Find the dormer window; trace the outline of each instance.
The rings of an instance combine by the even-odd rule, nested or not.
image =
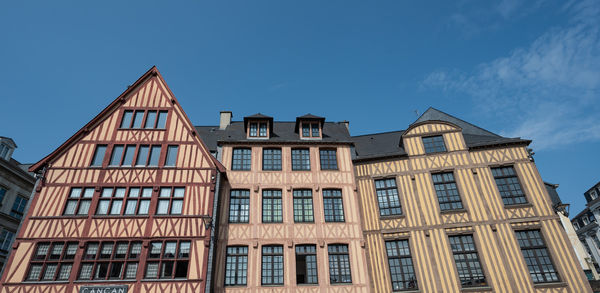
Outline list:
[[[324,124],[325,118],[317,116],[311,114],[307,114],[296,118],[296,125],[295,129],[296,131],[302,139],[319,139],[323,137],[322,128]]]
[[[17,146],[11,138],[5,137],[0,136],[0,158],[7,160],[11,160],[10,159],[12,155]]]
[[[596,190],[591,190],[589,194],[590,194],[591,200],[595,200],[598,196]]]
[[[246,132],[248,138],[257,138],[266,139],[270,137],[273,131],[273,118],[259,113],[250,116],[244,117],[244,125]]]
[[[319,138],[320,136],[320,130],[319,123],[313,123],[305,122],[303,123],[302,124],[302,136],[305,137]]]
[[[250,122],[249,127],[249,131],[248,136],[251,137],[259,137],[264,138],[268,137],[268,122]]]

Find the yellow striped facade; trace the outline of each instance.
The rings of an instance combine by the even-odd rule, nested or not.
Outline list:
[[[505,146],[482,150],[468,150],[460,129],[449,124],[430,122],[410,129],[403,136],[403,145],[408,156],[391,159],[355,162],[355,172],[367,252],[367,260],[374,292],[392,292],[392,285],[385,247],[385,240],[408,239],[417,280],[419,292],[523,292],[592,292],[557,216],[554,212],[548,195],[535,165],[530,159],[525,146]],[[533,284],[514,231],[529,229],[540,229],[560,279],[559,283]],[[489,286],[479,290],[474,288],[462,289],[448,239],[448,235],[467,234],[473,235],[478,255]],[[505,207],[489,167],[513,165],[527,199],[527,204]],[[433,185],[431,172],[453,171],[464,209],[451,212],[441,212]],[[402,207],[403,215],[380,217],[374,179],[395,178]],[[425,155],[422,137],[432,135],[443,135],[447,152]]]

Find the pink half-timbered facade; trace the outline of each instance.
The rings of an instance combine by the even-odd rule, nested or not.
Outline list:
[[[120,292],[200,292],[205,290],[208,276],[213,214],[215,195],[219,174],[225,170],[207,149],[157,69],[153,67],[140,78],[106,108],[56,150],[31,167],[30,171],[38,173],[41,179],[37,183],[34,196],[15,242],[1,280],[1,292],[91,292],[95,289],[114,289]]]

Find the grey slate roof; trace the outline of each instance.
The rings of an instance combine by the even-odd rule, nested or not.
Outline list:
[[[430,108],[420,116],[413,124],[428,121],[444,121],[452,123],[458,126],[462,129],[463,135],[468,148],[474,148],[513,143],[522,143],[529,144],[530,140],[525,140],[518,138],[506,138],[464,121],[434,108]],[[360,160],[396,156],[403,156],[407,155],[402,145],[401,135],[406,131],[404,130],[390,132],[353,136],[352,139],[355,145],[355,160]]]
[[[562,202],[557,192],[558,185],[546,182],[544,182],[545,187],[549,195],[552,202],[553,206],[557,205],[562,204]]]
[[[196,126],[196,129],[204,142],[211,151],[216,151],[217,147],[219,143],[236,142],[244,142],[253,143],[257,142],[264,143],[309,143],[313,142],[324,143],[353,143],[345,124],[334,122],[325,122],[323,126],[323,138],[319,140],[312,140],[300,139],[299,135],[295,130],[295,126],[296,122],[273,122],[273,130],[270,139],[247,139],[243,121],[234,121],[224,130],[219,130],[219,126]]]

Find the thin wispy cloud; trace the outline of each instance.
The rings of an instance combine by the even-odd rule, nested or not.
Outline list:
[[[568,3],[564,8],[571,19],[567,25],[550,29],[526,47],[515,49],[506,56],[481,64],[471,72],[460,72],[456,70],[439,70],[432,73],[423,81],[422,86],[472,96],[475,110],[489,117],[504,117],[503,123],[507,126],[503,134],[509,136],[519,136],[533,139],[536,149],[559,147],[572,143],[593,140],[600,140],[600,105],[600,2],[591,0]]]

